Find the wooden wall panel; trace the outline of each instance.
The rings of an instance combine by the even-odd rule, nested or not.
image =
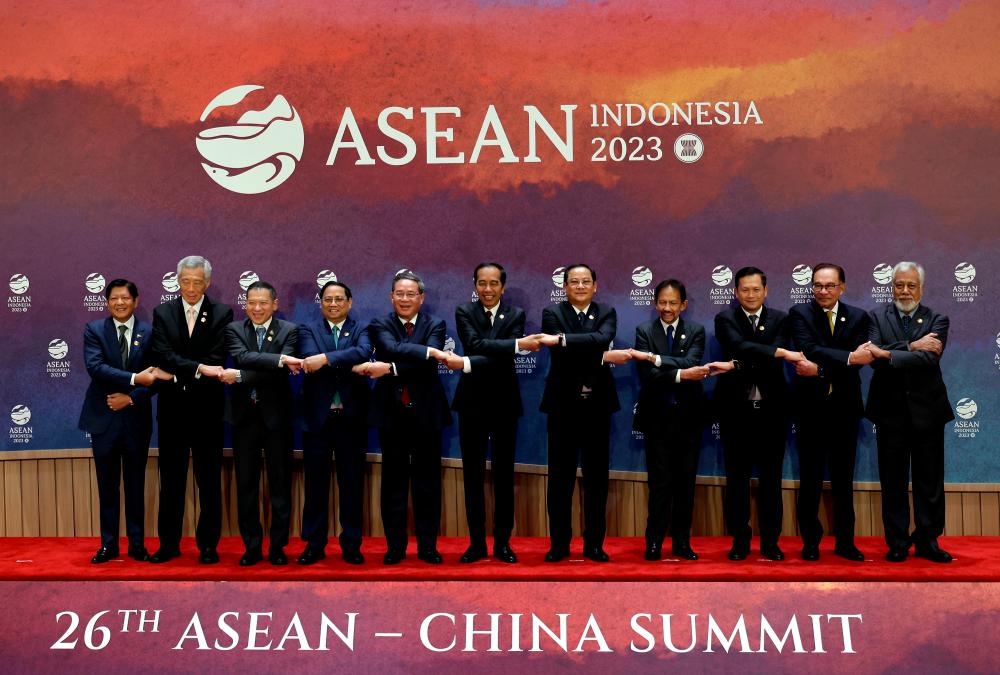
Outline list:
[[[11,459],[0,454],[0,536],[99,536],[99,512],[93,460],[84,452],[66,451],[63,456],[34,453]],[[1000,536],[1000,491],[991,486],[949,485],[946,494],[946,535]],[[644,535],[648,490],[643,475],[628,473],[610,482],[608,509],[608,536],[640,537]],[[546,505],[547,478],[543,470],[527,467],[515,474],[515,515],[514,536],[548,536]],[[445,459],[442,466],[442,536],[468,536],[464,502],[464,479],[459,462]],[[722,512],[725,487],[722,480],[706,477],[696,487],[693,533],[696,537],[725,535]],[[858,484],[855,489],[856,533],[860,536],[882,536],[881,497],[877,484]],[[365,478],[363,532],[366,537],[383,537],[380,515],[381,463],[370,460]],[[230,456],[223,461],[223,536],[238,536],[234,466]],[[149,458],[146,471],[145,525],[147,537],[155,537],[158,502],[157,456]],[[295,461],[293,475],[292,547],[297,548],[301,527],[304,479],[300,460]],[[783,490],[783,534],[797,535],[795,507],[797,485],[786,480]],[[199,511],[193,470],[189,470],[184,525],[184,536],[192,536]],[[582,482],[578,477],[572,505],[572,525],[577,537],[583,529]],[[339,533],[336,480],[331,475],[330,539]],[[826,532],[830,533],[832,501],[828,486],[823,495],[819,516]],[[487,507],[487,534],[492,534],[492,476],[488,470],[485,491]],[[262,520],[266,530],[270,522],[267,481],[261,476]],[[756,490],[753,486],[752,523],[756,531]],[[408,528],[413,532],[411,512]]]

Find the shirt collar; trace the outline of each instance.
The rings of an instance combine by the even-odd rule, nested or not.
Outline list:
[[[661,324],[665,333],[666,333],[668,327],[671,326],[674,328],[674,333],[676,334],[679,323],[680,317],[678,316],[673,322],[668,324],[664,322],[660,319]]]
[[[135,318],[134,314],[125,322],[120,322],[116,319],[113,318],[114,323],[116,332],[118,331],[119,327],[123,325],[127,327],[127,332],[131,333],[134,329],[135,322]]]
[[[195,315],[199,314],[202,306],[204,304],[205,296],[203,295],[199,301],[194,305],[188,304],[182,297],[182,302],[184,309],[186,315],[193,307],[195,310]]]
[[[590,310],[592,303],[587,305],[586,307],[581,310],[578,309],[570,303],[575,316],[582,312],[589,317]]]
[[[411,323],[416,324],[419,314],[420,313],[413,315],[413,317],[409,319],[405,319],[401,317],[397,314],[396,316],[398,321],[405,326],[406,323]]]
[[[257,328],[262,327],[265,329],[265,333],[269,328],[273,320],[273,317],[270,317],[266,323],[260,325],[256,324],[251,321],[252,325],[256,331]]]
[[[347,318],[345,316],[345,319],[338,323],[334,323],[326,320],[327,325],[332,329],[334,326],[337,327],[338,331],[342,332],[343,325],[346,323]]]

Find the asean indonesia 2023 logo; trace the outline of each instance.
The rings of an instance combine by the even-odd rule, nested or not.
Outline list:
[[[302,122],[297,112],[282,95],[278,94],[262,110],[247,110],[232,124],[201,129],[196,138],[197,150],[205,161],[202,165],[207,174],[218,184],[228,190],[242,194],[259,194],[276,188],[291,176],[302,156],[304,137]],[[265,88],[258,85],[240,85],[220,93],[206,107],[200,118],[203,123],[215,110],[240,104],[249,94]]]

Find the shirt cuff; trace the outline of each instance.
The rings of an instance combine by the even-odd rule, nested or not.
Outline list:
[[[201,377],[200,368],[202,364],[198,364],[197,368],[196,366],[196,371],[194,375],[194,379],[200,379]]]
[[[470,358],[467,356],[463,356],[463,366],[462,371],[465,373],[470,373],[472,368]]]
[[[662,367],[662,361],[660,355],[656,354],[654,363],[657,368]]]
[[[425,358],[426,359],[430,359],[431,357],[430,347],[428,347],[426,351]]]
[[[135,386],[135,373],[132,373],[130,379],[130,386]]]
[[[241,370],[237,370],[236,373],[236,382],[238,383],[242,383],[243,379]]]
[[[398,376],[398,372],[397,371],[395,362],[391,362],[390,365],[393,376]]]
[[[681,370],[677,369],[674,382],[678,384],[681,382]],[[659,357],[656,358],[659,359]]]

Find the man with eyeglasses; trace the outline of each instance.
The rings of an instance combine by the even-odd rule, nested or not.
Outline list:
[[[625,364],[632,358],[629,350],[611,348],[617,329],[616,310],[593,301],[597,288],[596,272],[589,265],[581,263],[566,266],[563,279],[567,300],[542,311],[542,343],[550,348],[550,364],[540,408],[548,417],[548,480],[547,501],[551,546],[545,557],[545,562],[558,562],[568,557],[572,534],[571,517],[577,467],[582,464],[584,509],[584,557],[597,562],[608,562],[610,558],[603,548],[606,531],[606,508],[608,495],[611,415],[621,409],[610,364]]]
[[[441,564],[442,558],[436,547],[441,515],[441,431],[452,422],[446,394],[438,372],[438,360],[447,361],[448,353],[444,351],[445,321],[420,310],[424,301],[425,286],[420,277],[409,270],[402,270],[393,277],[390,296],[394,311],[371,322],[369,332],[378,359],[384,365],[361,364],[354,371],[378,377],[374,390],[372,418],[378,431],[382,454],[381,513],[388,547],[382,562],[387,565],[399,564],[406,557],[407,539],[407,498],[411,476],[413,485],[413,502],[418,558],[429,564]]]
[[[342,559],[354,566],[365,561],[361,552],[364,475],[368,437],[367,423],[371,394],[369,383],[363,374],[352,372],[352,367],[370,362],[372,350],[367,328],[351,317],[352,295],[349,287],[340,281],[328,281],[320,290],[320,319],[299,326],[299,356],[303,358],[303,369],[307,374],[302,391],[303,460],[304,464],[304,499],[301,538],[307,543],[297,562],[302,565],[311,565],[325,558],[325,549],[328,539],[329,493],[334,458],[336,462],[336,477],[339,494],[338,511],[342,531],[339,537]]]
[[[921,304],[925,275],[923,267],[913,262],[900,262],[893,269],[893,303],[871,312],[870,342],[865,345],[874,358],[871,365],[874,370],[865,414],[875,425],[880,480],[882,491],[882,516],[888,552],[885,558],[891,562],[905,562],[912,544],[916,556],[940,563],[949,563],[953,557],[938,545],[937,539],[943,532],[945,519],[944,476],[944,425],[954,417],[939,364],[947,341],[950,319]],[[909,534],[908,479],[911,465],[915,530]]]
[[[715,318],[715,333],[725,360],[708,364],[713,374],[723,373],[716,388],[715,397],[720,409],[720,432],[723,445],[726,480],[724,511],[727,528],[734,541],[727,557],[733,561],[743,561],[749,555],[752,532],[750,524],[750,483],[752,466],[756,463],[758,470],[758,514],[761,556],[774,561],[784,560],[784,554],[778,543],[782,520],[782,465],[789,418],[789,392],[784,370],[784,362],[794,363],[802,359],[802,354],[791,349],[791,326],[786,313],[763,305],[767,295],[767,279],[763,271],[755,267],[743,267],[735,273],[737,307],[720,312]]]
[[[868,341],[869,319],[867,312],[842,302],[840,298],[847,288],[843,267],[828,263],[819,263],[813,267],[812,284],[814,299],[806,304],[797,304],[789,310],[795,342],[806,358],[795,364],[794,390],[797,416],[797,437],[800,463],[800,484],[797,503],[797,517],[803,544],[801,555],[805,561],[818,561],[823,529],[818,516],[825,468],[829,465],[833,500],[833,530],[835,537],[834,554],[852,561],[864,561],[864,556],[854,544],[855,522],[853,487],[858,432],[863,410],[860,369],[874,359],[864,344]]]

